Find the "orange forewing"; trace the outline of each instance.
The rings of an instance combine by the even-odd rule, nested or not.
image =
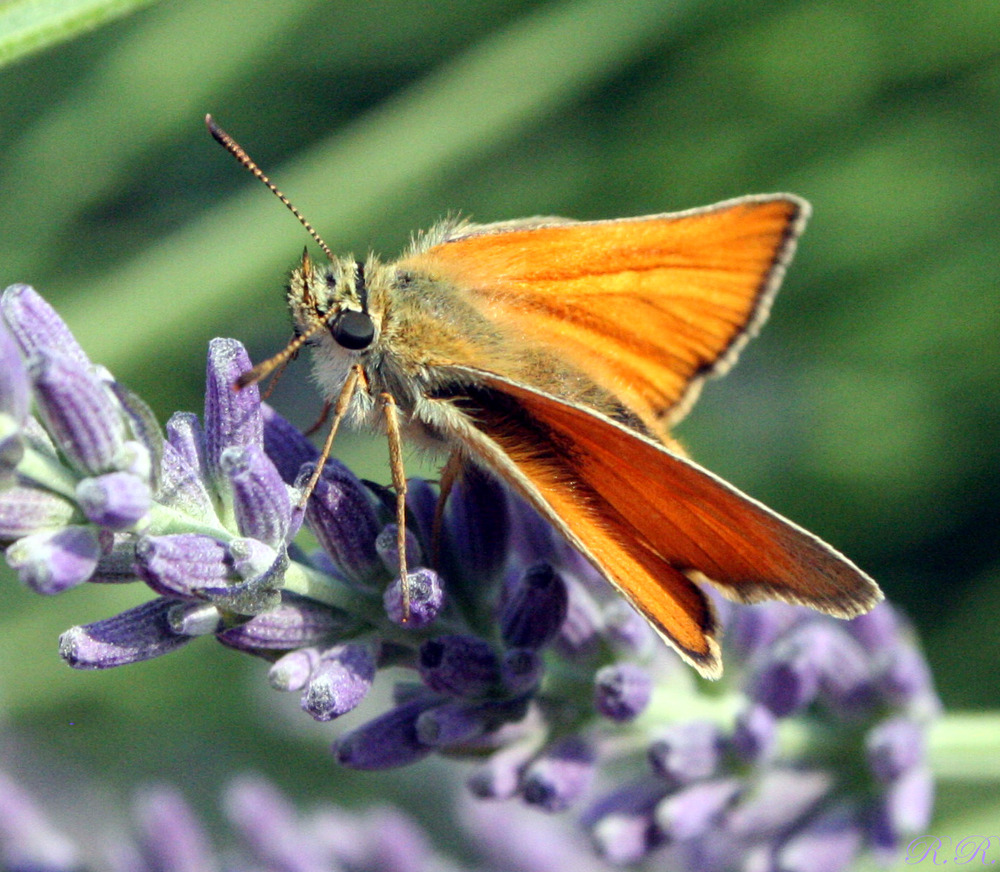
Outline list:
[[[568,360],[623,403],[658,434],[684,413],[703,376],[723,371],[766,314],[809,207],[789,194],[727,201],[702,210],[608,221],[477,227],[413,257],[408,263],[461,287],[486,316]]]
[[[882,597],[875,583],[849,561],[813,535],[786,520],[702,468],[599,414],[488,374],[478,373],[477,378],[504,401],[475,416],[477,427],[498,445],[537,494],[526,494],[559,525],[686,658],[707,675],[715,675],[719,668],[712,616],[699,589],[683,573],[702,573],[729,598],[748,603],[771,598],[805,604],[839,617],[852,617],[870,609]],[[532,448],[544,443],[543,453]]]

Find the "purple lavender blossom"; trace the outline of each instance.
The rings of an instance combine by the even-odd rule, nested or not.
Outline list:
[[[761,868],[843,870],[863,851],[890,852],[926,826],[934,797],[922,739],[939,706],[926,666],[904,622],[887,604],[849,624],[788,605],[721,606],[727,676],[710,692],[657,641],[647,624],[529,508],[478,468],[464,471],[439,517],[434,488],[417,480],[408,485],[407,579],[401,579],[392,495],[363,483],[331,457],[303,512],[298,499],[318,457],[315,447],[274,411],[262,405],[256,386],[236,392],[232,384],[251,364],[239,342],[214,339],[209,348],[204,419],[178,412],[160,435],[139,400],[88,360],[57,315],[27,286],[13,286],[2,297],[0,356],[12,364],[0,381],[0,540],[24,583],[45,594],[90,582],[145,583],[155,596],[142,606],[65,632],[59,646],[65,661],[78,669],[101,669],[161,656],[203,635],[269,662],[272,687],[300,694],[302,708],[317,721],[332,721],[361,704],[389,666],[408,670],[411,680],[397,683],[392,706],[336,738],[333,755],[344,766],[367,771],[410,765],[435,753],[478,761],[467,782],[475,796],[557,811],[576,807],[598,852],[616,864],[652,858],[679,870],[736,871],[750,858]],[[261,869],[300,856],[280,840],[297,830],[292,812],[266,790],[246,784],[230,803],[233,820],[249,837],[258,831],[254,800],[267,808],[274,837],[256,848]],[[320,547],[309,554],[295,540],[303,524]],[[147,821],[176,801],[162,796],[146,806]],[[177,812],[184,839],[198,840]],[[411,612],[402,614],[405,583]]]

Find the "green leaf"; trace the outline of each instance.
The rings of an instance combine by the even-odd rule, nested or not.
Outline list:
[[[149,5],[154,0],[11,0],[0,8],[0,66],[4,66],[21,58],[59,43],[70,40],[107,22]]]

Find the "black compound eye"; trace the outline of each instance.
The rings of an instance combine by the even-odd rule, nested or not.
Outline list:
[[[350,310],[345,310],[338,315],[331,324],[330,331],[337,343],[343,347],[352,350],[361,350],[369,347],[374,339],[375,329],[373,321],[367,313]]]

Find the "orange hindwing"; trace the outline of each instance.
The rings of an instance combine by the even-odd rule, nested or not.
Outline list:
[[[472,419],[478,437],[462,439],[474,454],[509,482],[565,534],[651,622],[681,655],[707,676],[716,676],[721,668],[715,636],[715,623],[707,600],[688,574],[700,573],[730,599],[745,602],[774,599],[803,604],[840,617],[852,617],[870,609],[882,597],[875,582],[830,546],[690,461],[592,411],[488,374],[464,371],[482,386],[455,401]]]

